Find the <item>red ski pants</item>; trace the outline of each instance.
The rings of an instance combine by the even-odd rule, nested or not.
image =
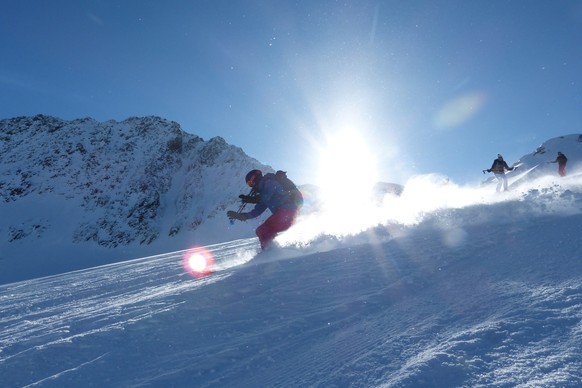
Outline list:
[[[289,229],[293,224],[295,220],[297,209],[280,209],[265,220],[266,221],[256,229],[256,235],[258,236],[262,249],[264,249],[269,245],[279,232]]]

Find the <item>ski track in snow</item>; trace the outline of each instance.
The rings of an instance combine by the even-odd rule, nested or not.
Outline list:
[[[44,379],[31,384],[25,386],[25,388],[27,387],[31,387],[39,385],[47,381],[56,379],[64,375],[65,373],[77,371],[80,368],[86,365],[88,365],[96,361],[97,361],[106,355],[108,354],[106,353],[94,359],[87,362],[83,363],[76,367],[58,373],[52,376],[50,376]]]
[[[248,252],[250,247],[256,247],[256,238],[219,244],[207,247],[214,255],[216,262],[216,275],[193,281],[182,267],[182,256],[186,251],[181,251],[52,276],[43,278],[0,286],[0,328],[0,370],[35,355],[94,335],[107,335],[113,330],[124,330],[127,326],[170,310],[184,302],[182,294],[222,279],[229,274],[219,273],[245,263],[243,252]],[[41,379],[38,383],[57,378],[66,371],[59,371],[51,378]]]

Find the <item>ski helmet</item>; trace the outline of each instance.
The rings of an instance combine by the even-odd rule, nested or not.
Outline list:
[[[246,182],[249,187],[255,187],[255,186],[262,177],[262,172],[259,170],[256,169],[249,171],[246,176],[245,179]]]

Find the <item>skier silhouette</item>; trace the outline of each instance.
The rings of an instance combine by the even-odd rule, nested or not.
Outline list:
[[[562,177],[566,176],[566,172],[565,167],[566,169],[567,158],[562,152],[558,152],[558,156],[557,156],[556,160],[548,162],[551,163],[558,163],[558,174]]]
[[[244,213],[233,211],[228,211],[227,215],[230,220],[234,219],[243,221],[249,219],[259,217],[267,208],[273,213],[255,230],[263,250],[270,244],[277,234],[290,228],[295,221],[300,205],[297,200],[296,193],[285,188],[278,180],[273,173],[268,173],[263,176],[261,170],[251,170],[246,176],[245,180],[248,186],[252,188],[255,195],[242,195],[238,197],[245,203],[255,203],[255,207],[249,212]]]
[[[486,170],[488,172],[493,172],[498,182],[496,187],[496,191],[500,192],[502,185],[504,190],[504,191],[508,191],[508,185],[507,178],[504,171],[512,171],[516,167],[509,167],[507,163],[504,160],[501,154],[498,154],[496,159],[493,162],[491,168]]]

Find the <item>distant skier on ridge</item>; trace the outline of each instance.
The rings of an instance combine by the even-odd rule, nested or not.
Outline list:
[[[561,152],[558,152],[558,156],[557,156],[556,160],[548,162],[549,163],[558,163],[558,174],[562,177],[566,176],[566,172],[565,170],[567,161],[567,157]]]
[[[278,233],[282,232],[290,228],[295,221],[299,209],[303,202],[302,195],[293,183],[286,177],[286,173],[278,170],[277,174],[268,173],[263,176],[262,171],[254,169],[250,171],[246,176],[245,180],[248,186],[252,188],[250,195],[240,195],[239,197],[244,204],[238,212],[232,211],[227,211],[227,217],[232,220],[234,219],[242,221],[249,219],[259,217],[267,208],[273,213],[256,230],[262,250],[266,249]],[[246,203],[255,203],[254,209],[247,213],[240,212]]]
[[[513,169],[517,167],[509,167],[507,163],[504,160],[501,154],[498,154],[496,159],[493,162],[491,168],[486,170],[488,172],[493,172],[498,182],[496,187],[496,191],[500,192],[502,184],[504,191],[508,191],[508,185],[507,178],[505,174],[505,170],[510,171],[515,170]]]

